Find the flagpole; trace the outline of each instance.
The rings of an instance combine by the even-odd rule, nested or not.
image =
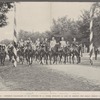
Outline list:
[[[14,61],[13,66],[16,67],[17,65],[17,36],[16,23],[16,2],[14,2],[14,28],[13,39],[14,51]]]
[[[93,33],[94,35],[93,29],[93,25],[94,17],[94,13],[96,6],[96,4],[93,4],[90,10],[90,52],[89,50],[90,54],[90,64],[93,65]]]

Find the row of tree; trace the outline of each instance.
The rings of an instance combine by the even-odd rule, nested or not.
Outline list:
[[[57,37],[55,38],[59,40],[61,36],[62,37],[63,36],[64,37],[66,41],[68,41],[72,42],[73,38],[73,37],[77,38],[77,42],[78,41],[84,45],[85,44],[89,49],[89,42],[90,28],[89,30],[90,24],[90,12],[85,10],[84,10],[80,16],[80,19],[75,21],[70,19],[69,18],[65,16],[61,18],[56,19],[58,20],[53,19],[52,22],[51,30],[49,31],[44,32],[44,33],[35,32],[31,33],[33,32],[29,32],[22,30],[19,32],[19,36],[18,37],[20,41],[21,38],[26,39],[29,37],[34,41],[39,37],[39,38],[42,37],[48,37],[46,38],[51,39],[52,35],[53,36]],[[94,25],[93,23],[94,29],[93,27],[94,35],[94,46],[99,47],[100,45],[100,13],[96,13],[96,17],[94,19]]]

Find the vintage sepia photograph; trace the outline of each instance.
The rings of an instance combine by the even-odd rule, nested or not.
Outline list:
[[[3,91],[16,91],[15,93],[18,91],[31,91],[35,92],[38,91],[42,92],[51,91],[61,91],[65,92],[72,91],[79,91],[77,92],[87,91],[98,92],[100,97],[100,94],[100,49],[100,2],[0,2],[0,93]]]

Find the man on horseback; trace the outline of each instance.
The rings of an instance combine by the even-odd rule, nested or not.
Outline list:
[[[59,63],[63,62],[62,61],[62,57],[66,57],[65,56],[66,51],[65,53],[66,41],[65,42],[64,37],[61,37],[60,45],[59,50],[59,56],[60,58]]]
[[[23,65],[24,59],[24,52],[25,44],[23,39],[21,39],[18,43],[17,56],[18,54],[19,62],[21,62]]]
[[[49,47],[49,43],[47,38],[45,38],[44,43],[45,48],[46,50],[44,51],[48,51]]]
[[[76,38],[74,38],[72,43],[72,47],[73,47],[75,51],[78,46],[78,41],[77,43]]]
[[[57,43],[54,37],[52,37],[52,40],[50,42],[50,51],[53,50],[53,49]]]
[[[8,45],[7,52],[8,50],[9,62],[10,60],[13,64],[15,59],[16,61],[17,59],[17,58],[14,52],[14,48],[13,43],[11,43]]]
[[[40,39],[38,38],[35,43],[36,47],[36,50],[38,50],[40,46]]]
[[[41,38],[40,44],[40,48],[43,49],[44,49],[45,42],[44,38]]]
[[[32,63],[33,54],[32,45],[33,43],[31,39],[29,37],[26,44],[25,55],[26,58],[28,64],[29,63],[30,66]]]
[[[69,49],[70,45],[69,41],[67,41],[66,45]]]
[[[45,42],[44,38],[41,38],[40,45],[40,52],[39,50],[40,58],[40,64],[43,64],[42,60],[45,55]]]
[[[36,61],[39,60],[39,56],[40,48],[40,39],[38,37],[35,43],[36,50],[35,51],[35,55]]]
[[[48,63],[49,51],[49,45],[48,38],[45,38],[44,41],[43,45],[44,43],[44,54],[43,52],[44,60],[44,61],[47,65]]]
[[[22,38],[19,42],[19,47],[24,47],[24,42]]]
[[[27,43],[27,47],[31,47],[32,43],[32,42],[31,38],[28,38]]]
[[[72,43],[72,50],[73,48],[72,52],[73,56],[72,55],[73,62],[74,64],[74,56],[78,57],[77,58],[77,64],[80,63],[81,59],[80,54],[81,50],[81,46],[79,44],[76,40],[76,39],[75,37]]]
[[[62,37],[60,43],[61,50],[62,49],[65,47],[66,47],[66,40],[65,42],[64,37]]]
[[[56,61],[56,65],[57,63],[58,51],[58,46],[56,41],[54,37],[52,37],[52,40],[50,42],[50,48],[49,52],[50,50],[49,54],[50,58],[49,56],[50,60],[50,65],[51,63],[52,57],[53,59],[53,65]]]

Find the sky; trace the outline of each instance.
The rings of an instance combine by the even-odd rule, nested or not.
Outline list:
[[[52,21],[53,17],[55,19],[61,18],[59,17],[67,16],[67,17],[75,20],[79,19],[80,14],[81,16],[81,11],[86,10],[90,10],[90,8],[92,4],[92,2],[18,2],[20,3],[16,3],[16,14],[17,32],[19,32],[21,30],[36,32],[37,31],[41,32],[45,32],[46,30],[50,30],[50,26],[52,25]],[[12,8],[11,10],[7,15],[8,19],[7,22],[8,20],[8,25],[2,28],[0,28],[0,41],[4,39],[13,39],[14,20],[14,11]]]

